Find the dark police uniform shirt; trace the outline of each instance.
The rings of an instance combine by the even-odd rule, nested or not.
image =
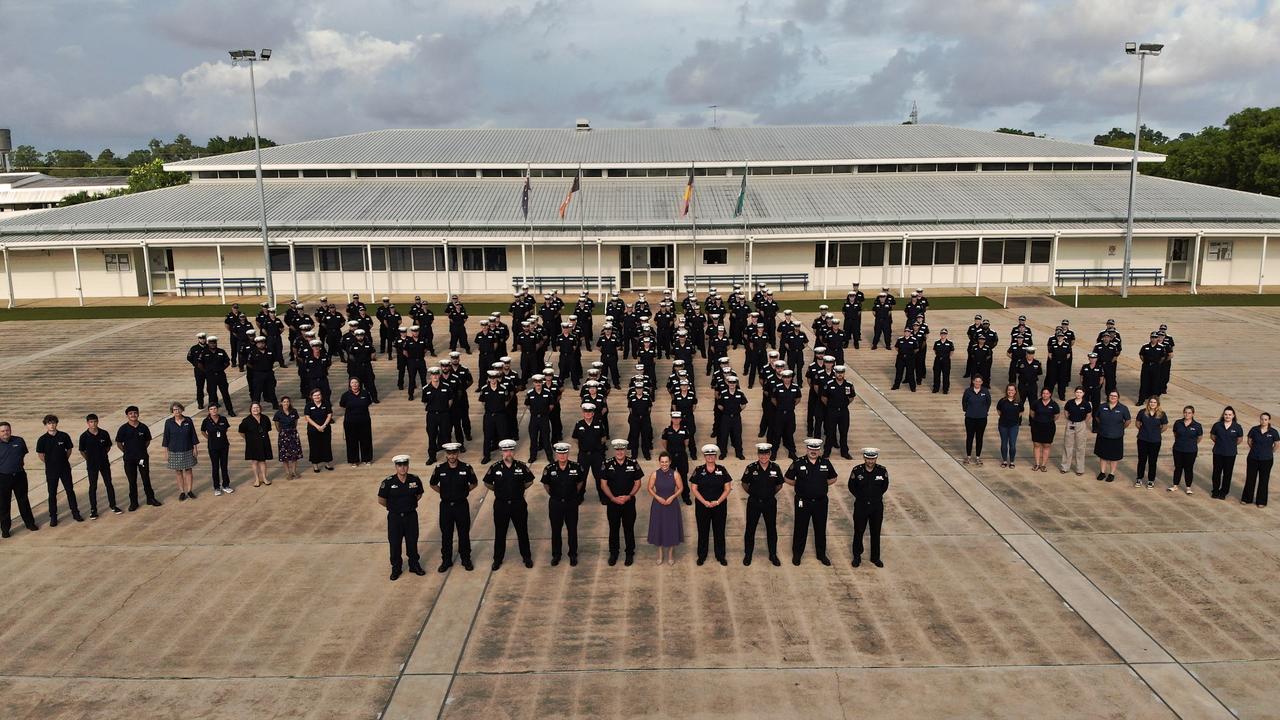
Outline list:
[[[526,396],[524,404],[529,407],[530,416],[535,417],[547,417],[551,412],[556,401],[556,394],[545,386],[540,391],[535,388],[531,388],[526,392]]]
[[[1080,370],[1081,382],[1082,386],[1089,390],[1100,386],[1104,371],[1103,365],[1099,364],[1092,366],[1087,364],[1082,366]]]
[[[424,493],[424,489],[421,479],[413,474],[407,474],[402,482],[397,475],[390,475],[382,481],[377,496],[386,500],[386,508],[389,513],[400,513],[415,512],[419,500]]]
[[[732,480],[727,470],[724,466],[717,464],[714,470],[708,471],[705,464],[700,464],[696,469],[692,470],[690,482],[697,487],[703,499],[709,502],[714,501],[720,497],[726,487]]]
[[[615,458],[611,458],[603,464],[604,480],[611,493],[616,497],[630,493],[636,482],[643,477],[643,472],[637,462],[629,458],[620,462]]]
[[[36,449],[37,453],[43,453],[46,466],[46,473],[70,469],[70,463],[67,453],[74,448],[72,441],[68,434],[60,430],[51,435],[46,432],[41,435],[37,442]]]
[[[854,386],[846,380],[842,381],[831,380],[824,388],[823,393],[827,400],[827,409],[837,411],[847,408],[851,401],[856,395]]]
[[[695,453],[691,445],[693,439],[687,426],[683,424],[679,429],[669,426],[662,431],[661,438],[666,444],[667,452],[672,456],[673,460],[680,459],[687,459]]]
[[[754,500],[773,499],[778,489],[784,483],[783,474],[778,464],[774,462],[768,462],[764,468],[757,462],[752,462],[744,471],[741,480],[750,498]]]
[[[900,358],[907,358],[914,357],[917,349],[917,343],[914,337],[903,336],[898,338],[893,345],[897,351]]]
[[[510,466],[501,461],[493,463],[488,469],[483,480],[486,486],[492,488],[496,500],[514,502],[524,502],[524,494],[527,483],[532,483],[534,478],[532,470],[524,463],[514,459]]]
[[[81,433],[78,443],[78,450],[86,455],[86,465],[98,467],[110,464],[109,453],[114,444],[110,434],[99,427],[97,434],[91,433],[87,429]]]
[[[578,441],[580,455],[594,454],[598,455],[604,453],[604,442],[605,436],[603,424],[596,415],[589,424],[584,417],[575,424],[571,437]]]
[[[1148,442],[1159,444],[1161,441],[1161,431],[1163,426],[1169,423],[1168,416],[1163,413],[1159,416],[1148,415],[1146,408],[1138,411],[1136,418],[1136,423],[1138,426],[1138,431],[1137,435],[1138,439]]]
[[[748,402],[745,394],[740,390],[730,392],[727,388],[718,394],[716,401],[717,407],[725,417],[735,417],[740,415],[742,409]]]
[[[934,341],[933,350],[935,357],[935,361],[940,361],[944,363],[949,362],[951,354],[955,351],[955,344],[950,339]]]
[[[17,474],[23,470],[24,457],[29,451],[25,441],[21,436],[11,435],[8,442],[0,442],[0,474]]]
[[[550,463],[544,469],[541,481],[547,488],[551,497],[562,500],[577,500],[579,484],[585,483],[585,474],[581,465],[574,461],[567,461],[565,467],[561,468],[558,463]]]
[[[883,496],[887,491],[889,484],[889,475],[886,469],[878,464],[869,471],[864,463],[856,466],[851,473],[848,483],[848,488],[854,499],[855,511],[862,509],[870,510],[883,505]]]
[[[421,390],[421,399],[424,405],[424,410],[429,414],[443,414],[447,412],[454,392],[442,382],[434,386],[428,382]]]
[[[775,402],[776,411],[783,414],[794,414],[796,405],[803,394],[803,390],[795,384],[794,377],[791,385],[787,386],[784,381],[780,381],[772,386],[771,395]]]
[[[470,491],[479,483],[473,468],[469,464],[459,461],[456,467],[451,467],[447,462],[436,466],[430,480],[430,487],[439,488],[442,501],[450,501],[465,500]]]
[[[148,458],[148,443],[153,439],[147,424],[139,422],[136,427],[126,422],[118,428],[115,438],[116,442],[122,444],[125,459],[133,461]]]
[[[806,456],[793,462],[785,474],[785,478],[795,481],[795,494],[797,498],[814,498],[826,496],[828,492],[828,481],[839,476],[829,459],[820,457],[816,460],[811,460]]]

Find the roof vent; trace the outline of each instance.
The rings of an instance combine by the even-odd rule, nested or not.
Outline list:
[[[589,132],[591,129],[588,119],[584,118],[580,118],[576,120],[575,129],[580,132]]]

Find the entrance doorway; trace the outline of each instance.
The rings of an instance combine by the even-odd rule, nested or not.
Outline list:
[[[1169,282],[1189,282],[1190,260],[1191,249],[1193,242],[1193,238],[1183,237],[1170,237],[1168,241],[1168,251],[1165,269],[1165,279]]]
[[[674,266],[675,253],[673,245],[633,245],[620,247],[621,289],[658,289],[675,287]]]
[[[149,254],[151,276],[150,280],[153,293],[174,293],[177,289],[174,270],[173,250],[169,248],[159,248],[151,247],[146,250]]]

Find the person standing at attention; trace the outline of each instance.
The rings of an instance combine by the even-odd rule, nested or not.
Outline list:
[[[1203,427],[1195,418],[1195,408],[1189,405],[1183,408],[1183,418],[1172,425],[1174,438],[1173,449],[1174,468],[1172,483],[1167,490],[1173,492],[1177,487],[1180,480],[1185,473],[1185,490],[1188,495],[1192,494],[1192,475],[1200,440],[1204,433]]]
[[[1128,407],[1119,402],[1119,394],[1115,389],[1107,393],[1107,400],[1094,412],[1097,423],[1097,434],[1095,441],[1094,452],[1100,462],[1100,471],[1097,477],[1099,481],[1113,482],[1118,463],[1123,458],[1124,448],[1124,431],[1132,422]]]
[[[1138,459],[1135,487],[1140,487],[1145,470],[1147,488],[1152,488],[1154,484],[1157,460],[1161,443],[1161,436],[1169,422],[1167,415],[1161,408],[1158,395],[1151,395],[1146,398],[1145,407],[1137,413],[1135,420],[1138,426],[1138,435],[1137,439]]]
[[[1013,468],[1016,456],[1016,444],[1020,426],[1023,408],[1023,404],[1017,394],[1016,385],[1008,384],[1003,397],[997,402],[998,424],[998,431],[1000,439],[1001,467]]]
[[[667,451],[661,451],[658,456],[658,468],[648,476],[647,489],[653,499],[649,516],[648,543],[657,547],[658,553],[657,564],[674,564],[675,560],[674,554],[675,548],[683,542],[682,514],[679,505],[684,479],[672,465],[671,456]]]

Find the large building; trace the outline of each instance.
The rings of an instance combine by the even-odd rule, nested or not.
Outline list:
[[[108,192],[126,187],[128,178],[123,176],[77,177],[54,177],[37,172],[0,173],[0,214],[24,213],[56,207],[67,196],[81,192],[93,194]]]
[[[1108,281],[1103,275],[1122,266],[1130,153],[1112,148],[934,125],[649,129],[592,129],[582,122],[577,128],[388,130],[272,147],[262,150],[271,269],[277,294],[506,293],[529,276],[571,291],[599,277],[605,289],[684,287],[697,278],[751,275],[793,289],[842,293],[854,281],[870,286],[982,287]],[[172,163],[166,169],[191,174],[190,184],[0,220],[0,234],[10,298],[260,293],[265,265],[252,151]],[[1152,282],[1216,285],[1257,284],[1280,271],[1280,257],[1266,257],[1267,237],[1280,233],[1280,199],[1140,175],[1135,186],[1133,266]],[[578,174],[581,186],[562,216],[560,208]],[[690,171],[694,187],[690,211],[681,213]],[[522,203],[526,172],[530,175],[527,215]]]

